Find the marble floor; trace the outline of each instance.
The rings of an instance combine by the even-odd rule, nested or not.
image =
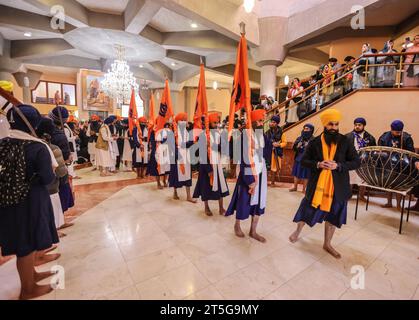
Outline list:
[[[73,179],[73,185],[76,186],[93,184],[97,183],[112,182],[124,180],[131,180],[136,179],[136,173],[129,171],[131,172],[120,171],[114,175],[109,176],[105,177],[101,177],[98,170],[93,171],[93,167],[87,167],[76,171],[78,176],[82,179]]]
[[[289,193],[287,189],[279,188],[269,189],[267,214],[261,219],[260,231],[269,241],[264,245],[248,238],[238,240],[233,232],[234,217],[205,216],[202,203],[195,204],[171,199],[172,192],[169,188],[158,192],[154,183],[128,185],[88,210],[76,219],[74,227],[66,229],[67,237],[63,238],[57,251],[63,256],[56,262],[40,267],[39,271],[48,270],[56,264],[63,267],[65,275],[64,289],[59,289],[40,299],[396,299],[419,299],[419,216],[412,215],[409,223],[405,224],[403,235],[398,235],[399,214],[394,210],[382,209],[379,205],[384,199],[373,199],[368,212],[361,208],[357,222],[353,220],[354,201],[350,202],[347,226],[336,232],[334,244],[344,257],[337,261],[322,250],[323,226],[303,229],[301,240],[295,244],[289,243],[288,237],[295,227],[292,219],[302,197],[302,193]],[[14,259],[0,267],[0,299],[16,299],[19,292],[19,282]],[[351,287],[351,283],[360,283],[351,272],[354,265],[356,272],[364,268],[365,288],[356,290]],[[181,200],[185,198],[184,192],[180,191]],[[215,213],[217,203],[211,203]],[[246,222],[244,230],[250,226]]]

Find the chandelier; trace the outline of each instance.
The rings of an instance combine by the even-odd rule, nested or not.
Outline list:
[[[131,96],[131,90],[133,89],[137,94],[139,87],[136,80],[133,74],[130,70],[129,66],[126,60],[124,60],[125,54],[125,48],[121,45],[116,45],[115,47],[117,54],[117,59],[112,63],[111,68],[105,75],[103,80],[101,84],[103,89],[108,95],[116,100],[117,104],[124,103],[124,101],[129,101]]]

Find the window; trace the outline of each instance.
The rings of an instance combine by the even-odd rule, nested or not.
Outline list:
[[[77,105],[76,94],[76,84],[71,84],[54,82],[46,81],[40,81],[36,87],[36,88],[32,90],[32,103],[49,104],[55,105],[60,104],[73,106]]]

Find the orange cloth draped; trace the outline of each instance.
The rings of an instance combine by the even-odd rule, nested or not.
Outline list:
[[[129,121],[129,131],[132,136],[134,126],[137,125],[137,120],[138,116],[136,103],[135,98],[135,92],[133,88],[132,90],[130,102],[128,119]]]
[[[236,112],[243,108],[246,110],[246,130],[248,138],[250,142],[250,147],[248,151],[248,157],[256,182],[256,175],[253,160],[254,143],[252,136],[252,131],[251,114],[252,110],[251,99],[251,92],[249,84],[248,61],[248,54],[247,41],[244,33],[241,36],[237,53],[236,63],[234,75],[233,90],[231,98],[229,114],[229,126],[228,131],[229,139],[231,138],[234,122],[234,116]]]
[[[150,140],[151,132],[152,132],[155,125],[155,116],[154,109],[155,107],[154,96],[153,92],[151,92],[149,104],[149,108],[148,127],[148,141]]]
[[[330,170],[323,169],[320,174],[312,202],[312,206],[317,209],[320,205],[320,210],[327,212],[330,212],[333,200],[334,190],[332,171]],[[324,134],[321,137],[322,146],[322,150],[324,161],[333,161],[336,153],[337,148],[337,144],[333,144],[329,147],[325,141]]]
[[[177,128],[176,124],[174,120],[174,115],[173,111],[171,98],[169,85],[169,81],[167,79],[165,82],[165,86],[161,100],[159,111],[159,113],[156,119],[154,127],[155,137],[156,139],[160,130],[162,130],[167,122],[171,119],[173,119],[173,125],[175,136],[177,132]],[[160,174],[160,166],[157,162],[157,169]],[[157,141],[156,146],[156,151],[159,145],[159,144]]]

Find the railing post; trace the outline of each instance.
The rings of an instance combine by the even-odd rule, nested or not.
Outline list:
[[[403,56],[400,56],[399,66],[399,70],[397,71],[397,75],[398,79],[397,88],[399,88],[400,89],[402,84],[403,74]]]
[[[369,59],[367,58],[366,62],[364,76],[365,74],[365,79],[364,88],[369,87]]]

